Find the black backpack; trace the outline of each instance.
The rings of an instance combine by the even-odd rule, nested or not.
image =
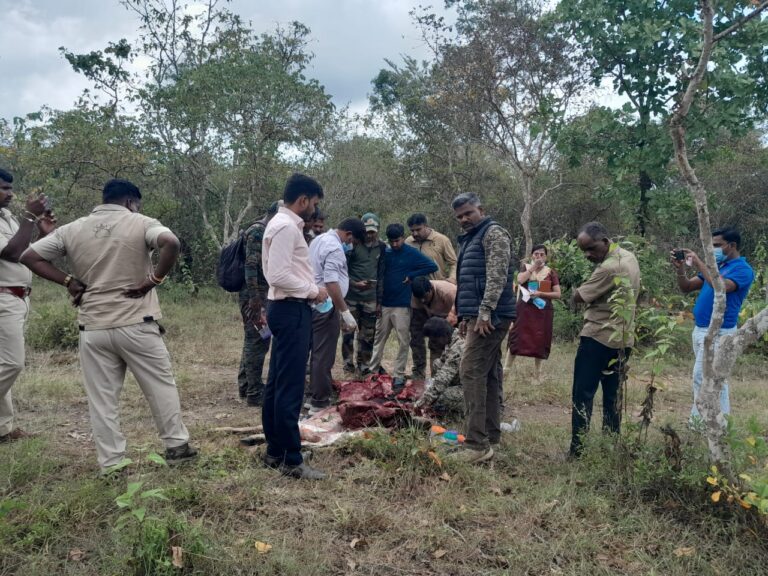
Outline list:
[[[243,287],[245,283],[245,274],[244,270],[246,241],[244,232],[240,232],[238,238],[227,245],[221,250],[217,267],[216,274],[218,284],[225,290],[229,292],[239,292]]]

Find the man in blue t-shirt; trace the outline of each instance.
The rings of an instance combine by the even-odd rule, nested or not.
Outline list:
[[[411,302],[412,293],[410,281],[419,276],[426,276],[437,271],[438,267],[436,263],[417,249],[405,244],[404,227],[399,223],[389,225],[385,231],[390,246],[384,252],[381,279],[377,286],[377,316],[376,331],[372,355],[368,369],[375,373],[381,368],[386,342],[393,329],[399,341],[399,348],[394,367],[393,389],[398,392],[405,384],[405,371],[407,362],[410,336]]]
[[[714,302],[714,291],[711,278],[704,262],[692,251],[686,250],[672,252],[672,263],[676,269],[679,288],[684,293],[700,290],[694,306],[695,327],[692,336],[695,359],[693,374],[693,388],[694,402],[691,412],[691,419],[700,418],[696,405],[696,400],[702,382],[704,342],[711,319]],[[722,325],[715,343],[716,348],[719,336],[734,333],[737,329],[738,315],[754,279],[754,273],[746,259],[740,256],[741,235],[734,228],[723,228],[713,232],[713,247],[720,274],[724,278],[726,293],[726,309]],[[728,384],[724,383],[720,398],[721,412],[725,415],[730,413],[729,392]],[[685,269],[686,265],[698,270],[698,274],[688,279]]]

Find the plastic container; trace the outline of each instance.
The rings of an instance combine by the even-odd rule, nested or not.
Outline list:
[[[271,338],[272,334],[270,329],[268,325],[264,325],[258,332],[261,338],[264,340]]]

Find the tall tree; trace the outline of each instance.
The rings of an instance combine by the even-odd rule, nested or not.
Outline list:
[[[745,44],[741,33],[764,35],[767,23],[764,17],[768,0],[758,3],[726,2],[719,6],[722,10],[717,12],[714,0],[700,0],[700,11],[697,18],[700,44],[693,54],[697,56],[694,67],[684,67],[681,72],[685,79],[675,97],[676,105],[669,119],[671,137],[674,145],[676,162],[696,205],[701,242],[704,247],[705,260],[715,291],[714,307],[704,346],[703,379],[697,405],[706,425],[706,434],[711,458],[729,471],[730,452],[725,439],[726,431],[725,420],[720,408],[720,393],[737,359],[749,345],[757,341],[768,329],[768,307],[750,319],[733,334],[721,337],[719,347],[715,349],[715,341],[722,325],[726,307],[725,285],[714,256],[707,191],[690,162],[686,137],[693,109],[710,90],[705,83],[717,68],[719,53],[731,53],[735,50],[744,50],[743,58],[731,60],[730,76],[742,89],[755,86],[755,82],[749,78],[750,66],[765,64],[761,61],[751,63],[749,57],[754,55],[753,48]],[[763,91],[756,91],[738,95],[756,108],[764,108],[766,104]]]
[[[447,116],[455,122],[456,129],[495,152],[517,177],[522,188],[523,206],[520,219],[525,239],[526,254],[532,249],[532,221],[534,208],[548,193],[560,187],[559,181],[546,186],[540,177],[556,168],[555,143],[571,109],[584,86],[583,69],[579,52],[558,29],[554,15],[546,11],[544,2],[536,0],[447,0],[446,5],[457,9],[458,18],[454,27],[448,27],[432,13],[418,17],[425,39],[434,39],[435,59],[435,106],[451,111]]]
[[[627,99],[624,109],[633,116],[624,118],[636,150],[635,165],[638,198],[635,212],[638,232],[645,235],[649,217],[650,192],[669,160],[668,143],[659,138],[655,125],[666,123],[688,80],[686,73],[696,63],[692,55],[700,52],[701,24],[696,2],[691,0],[570,0],[559,3],[558,11],[568,24],[568,32],[579,42],[584,53],[593,60],[592,81],[599,86],[608,78],[617,93]],[[722,46],[710,55],[711,69],[706,78],[707,97],[699,99],[689,118],[689,133],[710,133],[718,125],[734,130],[750,126],[753,119],[752,94],[766,91],[766,83],[760,72],[765,66],[763,59],[764,33],[754,27],[739,40]],[[733,22],[753,5],[750,0],[729,0],[717,3],[716,23]]]

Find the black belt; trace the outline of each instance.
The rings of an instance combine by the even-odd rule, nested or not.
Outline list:
[[[309,305],[311,303],[310,299],[306,298],[287,297],[280,300],[276,300],[276,302],[282,302],[280,301],[289,302],[296,302],[305,304]]]

